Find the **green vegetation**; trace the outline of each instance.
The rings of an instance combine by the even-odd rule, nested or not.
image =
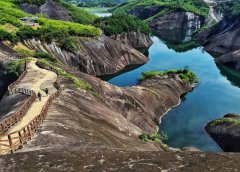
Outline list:
[[[23,49],[18,48],[14,50],[21,55],[23,57],[33,57],[35,55],[35,51]]]
[[[41,41],[49,43],[53,41],[59,42],[62,48],[68,51],[76,51],[76,45],[77,41],[75,37],[91,37],[98,38],[101,34],[101,30],[92,26],[88,26],[76,23],[73,23],[64,21],[52,20],[44,18],[39,18],[37,22],[39,23],[40,27],[34,28],[25,24],[18,19],[24,17],[29,16],[29,15],[21,11],[17,6],[13,4],[11,0],[7,0],[5,2],[0,1],[0,25],[1,23],[0,30],[0,41],[8,40],[12,42],[16,42],[22,40],[34,38]]]
[[[33,55],[33,57],[40,59],[45,59],[52,62],[58,62],[58,61],[52,54],[45,52],[41,50],[36,50],[36,51]]]
[[[12,1],[16,4],[27,3],[32,4],[39,5],[39,6],[45,3],[45,0],[14,0]]]
[[[147,91],[158,98],[160,98],[160,96],[155,90],[144,87],[143,89],[142,87],[142,90],[146,90]]]
[[[73,5],[67,4],[69,3],[64,2],[61,0],[62,1],[58,1],[68,10],[69,15],[73,18],[74,21],[82,24],[92,24],[97,18],[97,16],[93,14],[91,14],[85,10],[77,7]]]
[[[206,18],[208,16],[209,12],[209,8],[207,4],[206,4],[201,0],[147,0],[141,1],[137,0],[133,0],[126,3],[124,3],[118,6],[114,9],[114,13],[120,14],[124,13],[128,13],[131,10],[137,8],[135,7],[140,7],[149,8],[155,6],[161,6],[165,7],[164,12],[160,11],[161,15],[163,15],[168,12],[172,10],[179,10],[179,9],[197,14]],[[159,16],[159,14],[155,15],[158,16]]]
[[[230,123],[236,125],[240,125],[240,120],[238,119],[224,117],[224,118],[219,119],[215,120],[210,123],[210,126],[214,126],[225,123]]]
[[[7,64],[4,70],[4,74],[8,75],[17,76],[19,75],[18,70],[20,66],[28,60],[29,59],[21,59],[23,60],[12,61],[8,63]]]
[[[100,18],[97,19],[94,24],[98,27],[102,29],[105,33],[107,35],[115,35],[120,34],[124,32],[137,31],[139,31],[143,33],[148,34],[150,33],[150,29],[147,23],[141,20],[134,16],[125,14],[117,14],[108,17]]]
[[[161,143],[166,140],[168,139],[168,137],[166,133],[162,132],[160,133],[156,133],[150,134],[144,133],[139,136],[140,140],[144,141],[145,142],[154,142]]]
[[[62,0],[53,0],[56,1],[64,7],[65,7],[68,13],[74,20],[76,22],[83,24],[89,24],[93,23],[93,21],[98,17],[95,15],[91,14],[84,10],[75,6],[65,2]],[[44,4],[45,2],[45,0],[11,0],[12,2],[16,4],[26,3],[38,5],[39,6]]]
[[[142,81],[149,78],[159,76],[167,75],[172,74],[176,74],[181,78],[184,83],[188,84],[192,84],[197,82],[197,78],[196,76],[192,71],[188,70],[188,66],[187,66],[182,69],[176,70],[159,71],[153,71],[143,72],[141,77],[140,80],[141,81]]]
[[[74,52],[78,50],[78,39],[75,37],[65,37],[61,39],[59,43],[61,48],[66,50],[70,52]]]
[[[76,77],[73,75],[64,71],[64,70],[57,67],[51,64],[45,59],[39,59],[38,62],[44,65],[49,67],[52,70],[57,73],[57,74],[72,80],[74,82],[75,86],[84,90],[88,91],[93,95],[98,98],[100,98],[100,95],[93,89],[91,85],[90,85],[85,81],[77,77]]]
[[[240,3],[236,1],[233,1],[229,2],[221,3],[216,6],[215,5],[215,9],[221,13],[225,14],[224,15],[224,18],[227,18],[228,19],[233,17],[240,13]]]

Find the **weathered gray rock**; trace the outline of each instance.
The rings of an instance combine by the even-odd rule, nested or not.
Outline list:
[[[207,124],[207,125],[205,128],[208,133],[218,144],[224,151],[229,152],[240,152],[240,115],[228,114],[222,118],[211,122]]]
[[[33,40],[27,40],[23,42],[24,45],[33,50],[40,49],[47,52],[54,54],[56,58],[66,65],[70,67],[76,68],[81,71],[89,74],[98,76],[103,75],[107,75],[114,74],[122,70],[129,65],[137,65],[144,64],[149,60],[146,56],[139,52],[135,49],[129,46],[125,45],[118,41],[112,39],[103,35],[99,39],[87,38],[79,38],[79,50],[73,53],[65,51],[59,47],[57,43],[46,44],[39,41]]]
[[[119,148],[127,150],[136,150],[140,151],[153,150],[161,150],[160,144],[146,143],[140,141],[138,137],[144,132],[151,133],[157,132],[157,126],[160,117],[166,113],[170,108],[178,104],[180,100],[180,96],[188,91],[192,90],[191,86],[186,86],[177,76],[173,75],[148,79],[140,84],[140,86],[122,88],[111,85],[101,80],[86,74],[69,69],[65,67],[65,70],[77,76],[91,85],[96,92],[94,95],[88,91],[76,88],[74,84],[69,80],[62,78],[61,83],[63,89],[59,97],[51,105],[46,119],[39,129],[35,137],[28,144],[24,149],[24,151],[49,147],[53,147],[65,145],[81,145],[86,148],[98,147],[107,148]]]
[[[0,171],[8,172],[27,171],[31,172],[40,171],[96,171],[96,172],[103,171],[118,171],[122,172],[131,171],[137,171],[142,172],[151,171],[155,172],[164,171],[181,171],[188,172],[199,171],[203,172],[207,171],[224,172],[240,171],[239,166],[240,156],[236,153],[213,153],[191,152],[160,152],[154,151],[148,152],[126,151],[122,150],[106,149],[98,150],[100,149],[86,149],[83,147],[70,146],[59,149],[48,149],[28,152],[24,152],[3,156],[0,157]]]
[[[114,35],[110,37],[126,45],[131,46],[134,48],[142,50],[140,49],[148,49],[153,43],[153,42],[150,37],[149,35],[145,35],[144,33],[136,32],[130,32],[126,33],[123,33],[118,35]]]
[[[227,65],[237,70],[240,70],[239,68],[240,58],[239,54],[240,46],[240,34],[239,36],[240,28],[240,20],[239,15],[229,19],[224,19],[212,27],[196,35],[197,40],[199,40],[199,42],[204,43],[204,49],[209,52],[212,53],[219,55],[223,55],[216,59],[216,62],[222,64]]]
[[[150,24],[150,26],[154,29],[156,34],[162,38],[168,41],[177,43],[180,42],[184,42],[190,40],[194,31],[198,29],[203,25],[204,21],[205,20],[201,17],[189,12],[179,11],[174,11],[176,12],[171,12],[161,17],[157,17],[152,20]]]
[[[46,1],[43,5],[39,6],[32,4],[24,3],[19,5],[19,6],[24,12],[32,14],[42,13],[48,17],[48,18],[57,20],[74,21],[70,15],[69,14],[65,7],[60,4],[59,2],[52,0],[46,0]]]

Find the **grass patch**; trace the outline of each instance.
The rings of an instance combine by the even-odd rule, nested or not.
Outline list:
[[[160,98],[160,96],[155,90],[144,87],[143,89],[142,87],[142,90],[146,90],[147,91],[158,98]]]
[[[40,25],[40,27],[36,28],[31,27],[26,25],[18,19],[24,17],[29,16],[29,14],[23,12],[15,5],[13,0],[7,0],[3,2],[0,0],[0,25],[1,23],[0,32],[0,41],[8,40],[12,42],[18,42],[19,40],[23,40],[35,38],[35,39],[40,40],[44,42],[50,43],[53,41],[60,42],[63,38],[78,37],[86,37],[97,38],[102,34],[101,30],[95,27],[81,24],[63,21],[47,19],[43,17],[39,17],[37,21]],[[11,28],[4,26],[10,26],[11,24]],[[84,16],[79,16],[81,17],[84,18]],[[77,14],[81,15],[81,13]],[[95,20],[95,18],[91,20]],[[68,49],[69,47],[65,48]],[[64,5],[67,6],[69,5]],[[70,7],[73,8],[75,7]]]
[[[176,74],[181,78],[184,83],[188,84],[192,84],[197,82],[197,78],[195,74],[192,71],[188,70],[188,66],[187,66],[182,69],[174,70],[158,71],[153,71],[143,72],[141,77],[140,80],[141,81],[145,80],[146,79],[158,76],[162,76],[172,74]]]
[[[215,120],[210,123],[210,126],[214,126],[224,123],[230,123],[236,125],[240,125],[240,120],[232,118],[223,118]]]

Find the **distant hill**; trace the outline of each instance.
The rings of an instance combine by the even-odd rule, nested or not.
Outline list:
[[[83,7],[112,7],[120,4],[127,1],[128,0],[64,0],[67,2]]]

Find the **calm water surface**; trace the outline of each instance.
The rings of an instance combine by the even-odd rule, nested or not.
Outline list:
[[[203,51],[201,47],[192,49],[181,53],[167,47],[167,44],[157,37],[153,35],[152,39],[154,43],[149,50],[149,57],[150,61],[146,64],[138,68],[119,75],[107,81],[110,83],[119,86],[132,86],[137,85],[138,81],[142,72],[152,70],[157,70],[178,69],[184,67],[185,65],[189,65],[191,70],[195,72],[200,82],[198,86],[191,92],[186,95],[182,98],[182,103],[168,112],[163,118],[159,128],[167,133],[169,138],[166,143],[171,146],[181,148],[188,146],[193,146],[205,151],[218,151],[222,150],[218,146],[204,131],[204,126],[211,120],[222,117],[225,114],[230,112],[235,113],[240,113],[240,108],[239,104],[240,100],[240,75],[234,71],[222,66],[217,66],[214,61],[213,57],[206,52]]]
[[[200,82],[198,86],[194,90],[183,97],[181,105],[168,112],[162,119],[160,126],[160,130],[165,131],[168,135],[169,139],[166,143],[171,146],[180,148],[188,146],[194,146],[205,151],[219,151],[220,149],[216,143],[205,133],[204,126],[211,120],[221,117],[225,114],[231,112],[236,113],[240,113],[240,108],[239,104],[240,100],[240,78],[239,74],[226,68],[221,67],[217,67],[212,56],[203,51],[201,47],[190,50],[183,53],[179,53],[173,50],[168,48],[166,44],[156,36],[152,36],[154,43],[149,50],[149,55],[150,61],[146,64],[138,68],[115,77],[109,80],[109,83],[120,86],[131,86],[136,85],[141,74],[141,72],[152,70],[157,70],[178,69],[184,67],[185,65],[189,65],[191,70],[195,72]]]

